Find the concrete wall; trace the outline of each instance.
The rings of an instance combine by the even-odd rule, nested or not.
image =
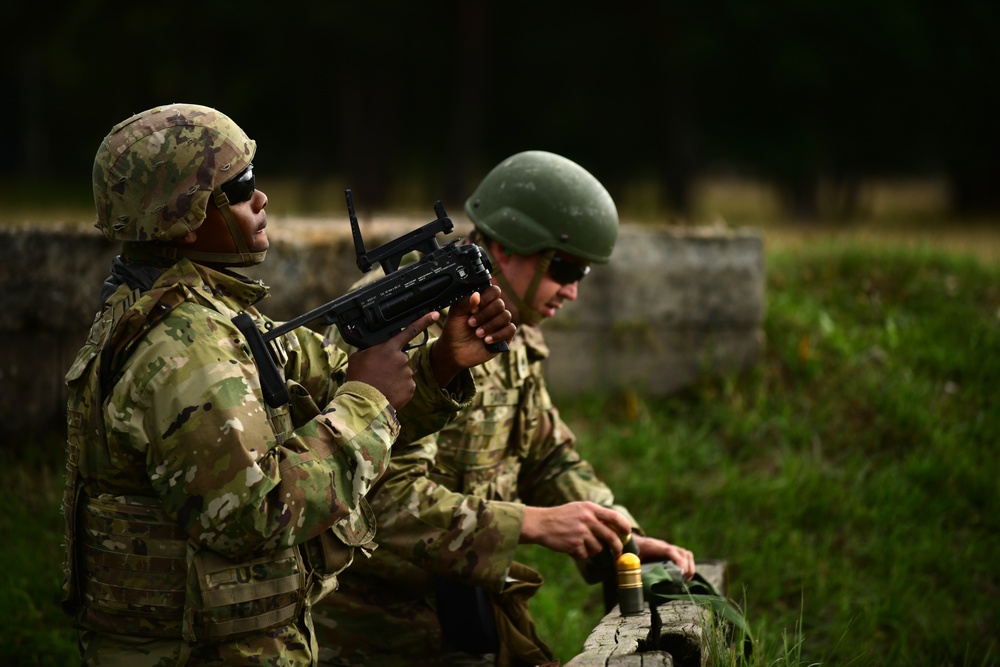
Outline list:
[[[706,372],[727,371],[751,364],[759,351],[765,303],[762,236],[752,230],[653,228],[623,226],[611,265],[596,268],[582,284],[579,300],[563,309],[557,318],[545,325],[553,353],[547,368],[552,393],[559,395],[630,388],[655,394],[670,393]],[[85,337],[97,308],[100,286],[118,246],[105,241],[96,231],[71,224],[0,229],[0,240],[5,252],[0,268],[0,421],[5,439],[63,428],[65,397],[63,377]],[[269,222],[271,249],[265,264],[245,272],[272,286],[271,297],[260,308],[276,319],[288,319],[339,296],[359,276],[347,221],[277,219]],[[362,224],[367,248],[372,248],[425,222],[421,219],[386,220],[378,224]]]
[[[763,243],[759,234],[745,230],[659,228],[624,228],[609,265],[595,268],[581,286],[580,297],[545,326],[546,338],[554,352],[546,374],[554,393],[580,389],[635,390],[657,394],[673,392],[706,371],[728,371],[746,366],[755,359],[761,344],[765,299]]]

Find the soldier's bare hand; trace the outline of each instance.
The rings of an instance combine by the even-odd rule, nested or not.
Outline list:
[[[349,357],[346,373],[347,379],[366,383],[380,391],[397,412],[412,398],[416,387],[413,378],[413,372],[409,365],[409,356],[403,351],[411,341],[424,332],[441,315],[435,311],[424,316],[409,325],[396,335],[385,342],[367,349],[355,352]]]
[[[678,565],[686,579],[691,579],[695,573],[695,563],[694,556],[691,551],[656,538],[634,535],[639,552],[640,558],[643,562],[653,562],[670,560]]]
[[[541,545],[551,550],[568,554],[574,558],[583,559],[596,555],[608,546],[616,558],[622,552],[621,536],[629,534],[631,527],[628,521],[617,512],[588,501],[578,501],[554,507],[544,508],[527,506],[525,510],[520,539],[521,543]]]
[[[432,351],[432,362],[436,376],[442,386],[447,386],[458,372],[481,364],[494,357],[497,353],[489,350],[485,345],[502,342],[508,342],[513,338],[516,328],[512,321],[512,317],[501,297],[500,287],[493,285],[479,293],[474,293],[468,298],[451,307],[440,338],[435,342]]]

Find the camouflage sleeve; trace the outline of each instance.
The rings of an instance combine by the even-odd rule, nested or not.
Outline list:
[[[399,413],[401,432],[397,442],[408,443],[437,432],[453,420],[458,412],[471,404],[478,390],[471,370],[465,370],[447,387],[441,388],[435,379],[430,360],[430,350],[442,330],[440,323],[435,323],[427,331],[431,338],[427,344],[414,348],[410,353],[410,364],[414,371],[416,390],[413,398]],[[355,350],[343,338],[335,324],[325,329],[325,344],[349,354]]]
[[[339,387],[323,411],[279,440],[272,425],[282,421],[262,405],[258,373],[248,347],[228,319],[207,308],[185,303],[154,328],[126,364],[124,377],[116,384],[109,405],[109,439],[127,442],[144,460],[150,484],[165,508],[195,540],[220,553],[236,557],[254,552],[303,542],[348,514],[384,470],[390,449],[399,427],[383,395],[364,383],[349,382]]]
[[[416,388],[414,396],[399,412],[401,431],[398,439],[399,443],[408,443],[437,432],[455,418],[459,411],[470,405],[477,392],[476,384],[470,370],[463,370],[448,387],[439,387],[429,361],[432,342],[416,349],[410,353],[410,364],[413,369]]]
[[[330,402],[338,389],[346,380],[347,354],[319,334],[305,327],[300,327],[287,334],[283,339],[289,358],[284,367],[285,376],[300,384],[318,405],[325,405]]]
[[[555,506],[569,502],[585,500],[614,509],[626,517],[636,531],[641,533],[641,528],[628,510],[623,506],[616,504],[611,489],[599,479],[590,463],[582,459],[576,447],[576,437],[560,417],[557,408],[553,406],[543,383],[538,383],[540,394],[537,400],[539,410],[537,427],[532,436],[527,457],[523,460],[518,482],[519,495],[527,504],[535,506]]]
[[[394,450],[388,471],[378,485],[372,504],[378,518],[378,541],[381,546],[434,574],[458,579],[499,592],[512,562],[519,539],[524,510],[521,503],[494,501],[454,492],[435,482],[428,474],[436,456],[437,447],[433,438],[426,438]]]

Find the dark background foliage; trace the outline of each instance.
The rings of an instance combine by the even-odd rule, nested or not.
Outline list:
[[[52,4],[17,0],[0,8],[0,22],[5,26],[0,74],[0,179],[22,182],[63,180],[86,187],[94,152],[108,128],[131,114],[160,104],[184,100],[221,108],[259,141],[259,170],[306,182],[347,176],[371,205],[383,205],[403,186],[448,201],[461,201],[488,168],[514,151],[539,148],[567,154],[594,172],[611,189],[644,178],[657,184],[672,215],[689,211],[694,179],[714,172],[747,174],[779,186],[787,211],[805,220],[816,215],[821,184],[833,185],[843,213],[850,214],[858,184],[869,178],[932,175],[947,179],[954,214],[1000,210],[1000,126],[997,122],[1000,4],[981,0],[791,1],[532,2],[519,0],[491,3],[476,0],[280,3],[258,0],[190,4],[120,3],[100,0]]]

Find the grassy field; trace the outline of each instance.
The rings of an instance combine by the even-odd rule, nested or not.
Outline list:
[[[861,244],[826,243],[773,252],[769,257],[767,343],[761,362],[744,376],[709,380],[667,399],[639,398],[642,410],[627,409],[622,397],[573,401],[563,413],[580,434],[580,448],[652,535],[663,535],[705,557],[728,560],[732,596],[743,605],[759,642],[755,665],[999,665],[1000,579],[995,560],[1000,545],[1000,465],[995,457],[1000,435],[1000,269],[979,260],[927,250],[902,250]],[[524,558],[542,569],[550,582],[533,602],[540,627],[564,660],[574,655],[601,613],[597,591],[583,587],[574,568],[563,558],[527,549]]]
[[[755,665],[1000,665],[996,631],[1000,626],[1000,576],[994,559],[1000,548],[999,465],[994,457],[1000,437],[1000,255],[995,226],[932,226],[917,234],[891,225],[869,232],[854,227],[768,227],[768,310],[765,325],[767,343],[760,362],[743,376],[710,379],[667,399],[638,396],[591,397],[561,403],[564,415],[580,437],[580,448],[648,530],[692,549],[701,557],[729,561],[731,594],[744,608],[758,640]],[[0,556],[7,572],[0,590],[0,663],[24,665],[62,665],[74,663],[75,639],[58,607],[61,576],[61,436],[11,448],[0,481],[9,495],[0,512]],[[542,569],[548,582],[532,603],[541,631],[565,662],[576,653],[602,613],[598,588],[585,587],[568,559],[525,548],[522,558]]]

